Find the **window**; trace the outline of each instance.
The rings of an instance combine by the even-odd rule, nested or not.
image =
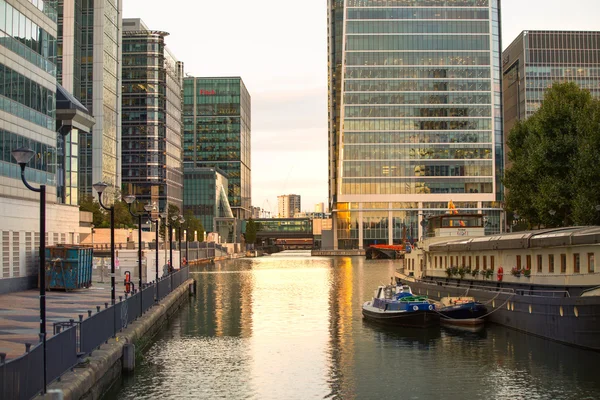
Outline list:
[[[588,253],[588,273],[594,273],[595,271],[594,257],[594,253]]]
[[[575,253],[573,256],[573,259],[574,273],[580,273],[580,257],[579,253]]]
[[[483,270],[486,270],[487,268],[487,256],[483,256],[482,259],[483,257]]]
[[[476,265],[475,269],[478,270],[479,270],[479,256],[476,256],[475,259]]]
[[[472,265],[472,258],[470,255],[468,258],[468,266],[471,267]]]
[[[531,270],[532,262],[531,255],[527,255],[526,258],[526,268],[527,270]]]
[[[516,257],[516,267],[519,271],[521,268],[521,257],[522,256],[518,255]]]
[[[495,267],[495,258],[494,256],[490,256],[490,269],[493,271]]]
[[[446,269],[448,266],[447,264],[448,258],[446,255],[444,258],[444,265]]]
[[[438,262],[438,258],[436,255],[434,258],[434,268],[437,268]]]
[[[548,272],[550,273],[554,273],[554,255],[552,254],[551,253],[548,257]]]
[[[537,255],[537,271],[538,273],[542,273],[543,271],[543,265],[542,255]]]
[[[566,254],[561,254],[560,257],[560,272],[562,273],[566,273]]]
[[[462,266],[465,267],[466,265],[466,256],[462,256]]]

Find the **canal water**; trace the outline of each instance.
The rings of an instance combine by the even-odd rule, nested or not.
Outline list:
[[[390,282],[395,266],[393,261],[367,260],[357,257],[319,258],[304,252],[285,252],[266,257],[226,261],[193,270],[193,276],[197,281],[197,294],[153,341],[138,359],[135,375],[125,378],[119,387],[104,397],[120,399],[401,399],[600,399],[600,357],[598,353],[577,349],[493,325],[478,334],[437,328],[428,330],[416,329],[384,328],[362,321],[361,304],[370,299],[376,286]]]

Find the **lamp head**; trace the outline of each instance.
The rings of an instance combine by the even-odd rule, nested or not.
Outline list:
[[[108,186],[106,183],[103,182],[99,182],[93,185],[94,191],[95,189],[98,193],[100,197],[102,194]]]
[[[174,222],[178,220],[178,216],[177,215],[173,215],[171,218]]]
[[[181,224],[185,223],[185,219],[184,217],[180,215],[179,220],[179,221]]]
[[[26,166],[36,153],[34,151],[28,148],[23,147],[23,148],[16,149],[11,151],[12,155],[23,170],[25,166]]]
[[[146,203],[148,204],[144,205],[144,209],[149,213],[154,210],[154,205],[150,203]]]
[[[136,200],[136,196],[134,195],[128,195],[123,198],[124,200],[127,204],[131,204]]]
[[[166,212],[162,212],[161,214],[160,212],[160,216],[162,219],[166,219],[168,218],[168,214]]]
[[[549,214],[552,216],[554,216],[556,213],[556,211],[554,210],[549,210]]]

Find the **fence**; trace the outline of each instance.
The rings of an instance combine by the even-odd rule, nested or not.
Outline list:
[[[61,322],[57,333],[46,341],[46,367],[48,384],[59,378],[63,374],[78,364],[81,359],[95,350],[146,312],[158,302],[186,281],[189,276],[189,267],[185,267],[156,282],[148,285],[131,296],[119,297],[118,302],[110,307],[106,302],[103,310],[99,305],[94,313],[89,309],[87,319],[80,315],[79,321]],[[40,393],[43,389],[43,345],[39,343],[32,348],[27,348],[27,353],[15,359],[6,362],[4,353],[0,353],[0,398],[4,400],[28,400]],[[62,332],[60,327],[66,327]]]

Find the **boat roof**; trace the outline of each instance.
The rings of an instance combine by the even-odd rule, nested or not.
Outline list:
[[[508,233],[496,235],[467,238],[458,240],[454,239],[450,239],[430,244],[429,251],[454,251],[489,250],[520,249],[546,247],[556,247],[572,245],[576,245],[595,244],[600,243],[600,226],[584,226],[578,227],[550,228],[546,229]]]

